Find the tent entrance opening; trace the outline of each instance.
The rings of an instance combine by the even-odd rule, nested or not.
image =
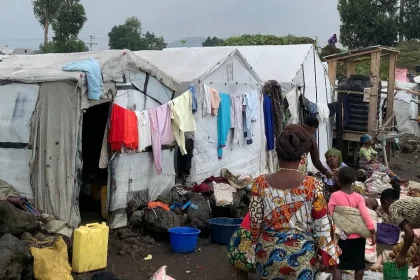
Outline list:
[[[101,214],[101,199],[103,206],[106,198],[106,190],[108,174],[107,169],[99,169],[99,163],[102,144],[107,121],[110,103],[106,103],[91,107],[83,114],[82,141],[82,156],[83,160],[82,177],[82,186],[79,198],[79,204],[82,222],[82,224],[86,223],[102,221],[104,217]]]

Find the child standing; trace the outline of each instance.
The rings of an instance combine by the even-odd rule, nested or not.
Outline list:
[[[358,209],[367,227],[372,232],[372,241],[374,245],[376,242],[376,234],[373,220],[369,215],[365,202],[365,199],[359,194],[352,191],[352,185],[355,181],[357,174],[355,170],[349,167],[345,167],[339,170],[339,182],[342,189],[332,194],[328,206],[330,214],[333,215],[334,209],[337,206],[342,206],[356,208]],[[355,270],[355,280],[362,280],[364,275],[365,263],[365,253],[366,239],[354,233],[346,233],[346,237],[345,240],[341,239],[337,242],[342,252],[342,254],[339,259],[340,261],[337,269],[334,270],[334,280],[342,280],[342,270]]]

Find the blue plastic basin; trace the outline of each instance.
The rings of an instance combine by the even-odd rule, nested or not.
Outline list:
[[[187,227],[176,227],[168,230],[170,234],[170,241],[172,250],[176,253],[182,253],[184,254],[194,252],[196,248],[198,240],[198,237],[201,231],[195,228]]]
[[[209,220],[210,227],[211,241],[214,243],[223,245],[227,245],[229,242],[233,234],[240,226],[243,220],[242,218],[226,218],[222,217],[224,218],[213,218]]]

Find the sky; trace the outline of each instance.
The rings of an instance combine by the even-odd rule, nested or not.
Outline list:
[[[143,31],[149,31],[163,37],[169,43],[188,37],[202,37],[213,36],[225,38],[245,34],[270,34],[281,36],[291,34],[299,36],[317,37],[320,45],[326,45],[329,37],[335,33],[339,34],[339,26],[340,22],[337,10],[337,0],[296,0],[292,1],[280,0],[194,0],[154,0],[150,1],[140,0],[82,0],[88,19],[78,37],[88,43],[90,35],[96,37],[94,50],[108,49],[108,34],[114,25],[123,24],[127,17],[136,16],[141,20]],[[0,0],[0,49],[7,45],[11,48],[23,48],[38,49],[39,45],[43,40],[43,32],[42,28],[33,15],[33,8],[31,0]],[[54,33],[50,30],[50,37]]]

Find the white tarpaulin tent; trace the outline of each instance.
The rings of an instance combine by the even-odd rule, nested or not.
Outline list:
[[[418,96],[410,93],[404,90],[396,90],[394,97],[394,102],[393,106],[396,119],[396,124],[401,132],[415,135],[420,137],[420,130],[418,122]],[[395,86],[402,89],[413,90],[418,90],[418,83],[413,83],[396,81]],[[387,97],[387,93],[383,93],[387,86],[387,82],[382,82],[381,107],[381,113],[382,111],[382,107]],[[382,123],[382,114],[380,114],[380,123]]]
[[[247,146],[246,139],[241,137],[239,145],[232,143],[232,130],[229,134],[227,146],[224,150],[222,159],[217,158],[217,116],[203,116],[202,108],[204,85],[214,88],[220,92],[232,94],[244,94],[251,91],[261,92],[261,83],[259,77],[251,68],[237,49],[219,48],[181,48],[179,49],[167,49],[163,51],[140,51],[135,53],[172,77],[179,85],[176,90],[177,94],[184,93],[190,84],[195,84],[197,88],[197,97],[198,109],[195,115],[197,130],[194,134],[194,150],[190,172],[192,182],[199,182],[212,175],[220,175],[221,168],[226,168],[236,174],[246,174],[254,176],[266,169],[266,149],[264,129],[264,121],[260,102],[258,121],[252,124],[253,144]]]
[[[2,132],[0,139],[0,178],[10,183],[23,195],[34,200],[36,207],[75,227],[80,223],[79,205],[80,177],[82,166],[82,153],[81,135],[84,111],[96,104],[113,101],[123,107],[141,110],[155,107],[170,100],[173,96],[176,82],[164,73],[129,51],[124,50],[66,54],[56,54],[21,56],[9,56],[0,63],[0,128]],[[173,186],[175,179],[173,160],[164,160],[172,157],[164,152],[163,167],[166,173],[162,176],[157,176],[149,159],[149,153],[140,153],[117,156],[111,162],[113,180],[108,180],[115,183],[109,188],[111,217],[114,212],[122,212],[128,202],[136,192],[146,189],[152,190],[151,194],[155,199],[158,192],[163,192]],[[100,63],[104,82],[103,95],[101,101],[91,101],[87,99],[85,76],[80,72],[65,72],[61,70],[65,64],[93,57]],[[115,84],[122,83],[122,87]],[[147,181],[143,178],[147,174]]]
[[[270,80],[277,80],[282,86],[283,92],[287,93],[295,86],[302,87],[301,92],[303,96],[313,103],[326,104],[332,102],[332,89],[329,81],[327,72],[320,59],[313,45],[309,44],[303,45],[262,46],[215,47],[203,48],[194,48],[166,49],[162,52],[174,52],[184,50],[192,53],[197,52],[201,49],[207,50],[209,56],[228,51],[238,50],[263,82]],[[325,161],[323,155],[332,144],[332,127],[329,121],[321,120],[317,134],[317,138],[321,157],[321,161]],[[183,65],[181,60],[177,65],[179,68],[178,72],[182,73],[189,71]],[[316,171],[310,160],[308,167],[308,171]]]

